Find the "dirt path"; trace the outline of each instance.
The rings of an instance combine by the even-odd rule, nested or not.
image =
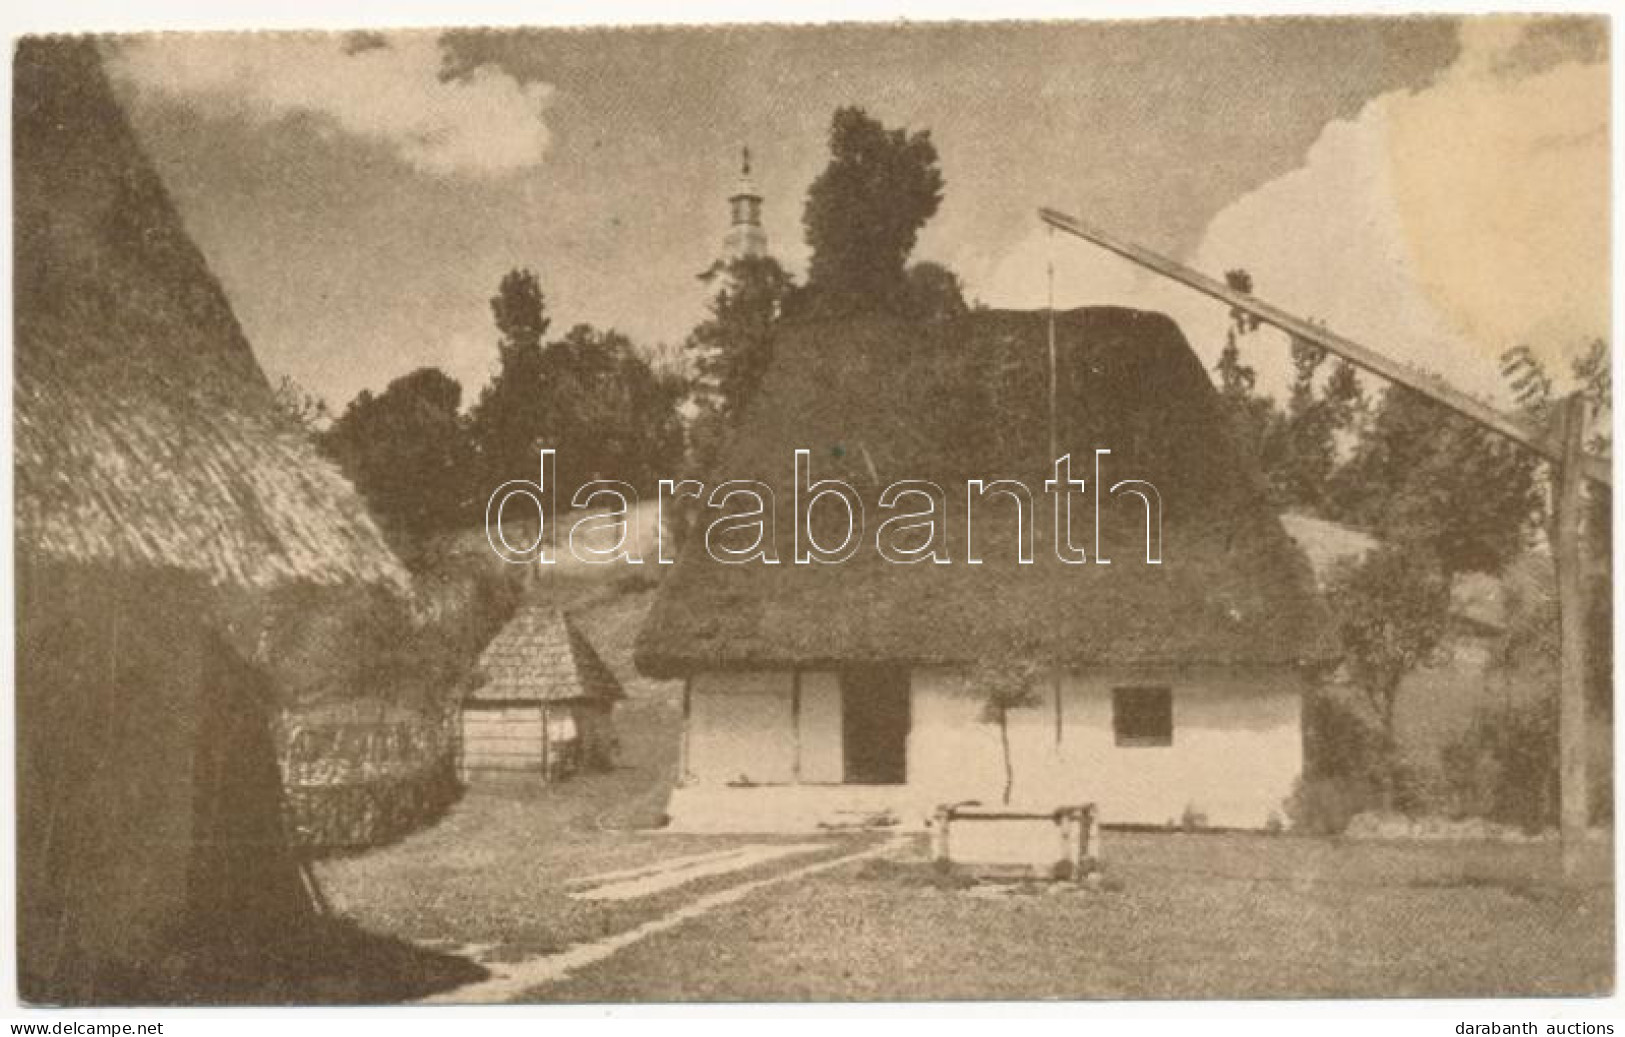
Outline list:
[[[652,895],[712,876],[728,874],[781,858],[826,849],[825,843],[801,843],[786,845],[749,845],[721,852],[669,859],[642,869],[632,869],[578,880],[571,884],[586,887],[570,894],[576,899],[602,901],[628,900]]]
[[[529,991],[567,978],[574,971],[600,963],[629,946],[735,903],[760,890],[887,853],[894,848],[892,842],[885,842],[784,872],[739,884],[697,899],[677,909],[628,930],[588,943],[578,944],[565,950],[513,963],[481,962],[491,973],[488,978],[423,999],[422,1004],[491,1004],[512,1002]]]

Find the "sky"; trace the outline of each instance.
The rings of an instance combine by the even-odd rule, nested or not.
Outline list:
[[[1038,206],[1060,208],[1213,273],[1246,266],[1260,295],[1486,395],[1496,392],[1495,357],[1519,342],[1558,362],[1608,332],[1608,81],[1605,27],[1581,20],[1391,18],[324,34],[197,34],[123,38],[110,48],[110,67],[136,128],[272,378],[289,375],[336,407],[422,365],[439,366],[459,380],[470,403],[497,362],[488,301],[504,272],[523,265],[539,275],[558,334],[579,321],[623,330],[646,348],[677,344],[703,315],[707,289],[695,278],[718,256],[741,145],[752,148],[771,250],[795,272],[806,264],[799,217],[807,186],[827,159],[826,127],[836,106],[857,103],[889,125],[930,130],[948,187],[914,255],[949,264],[988,305],[1038,307],[1055,302],[1137,305],[1169,311],[1209,363],[1224,340],[1224,309],[1038,224]],[[1262,335],[1248,354],[1271,386],[1284,377],[1286,348]]]

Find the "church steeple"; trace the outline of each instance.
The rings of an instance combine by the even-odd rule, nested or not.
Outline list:
[[[752,176],[750,148],[746,147],[742,149],[741,172],[734,191],[729,198],[731,225],[724,239],[724,261],[730,261],[747,258],[758,258],[767,255],[767,238],[761,223],[762,197]]]

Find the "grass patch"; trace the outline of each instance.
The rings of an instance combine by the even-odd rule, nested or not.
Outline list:
[[[854,879],[860,882],[885,883],[903,888],[949,890],[962,890],[976,885],[978,880],[945,862],[929,861],[904,861],[886,857],[865,859],[852,873]]]
[[[1229,835],[1189,839],[1118,833],[1105,848],[1114,895],[938,895],[927,861],[875,861],[773,889],[630,948],[614,959],[533,994],[548,1001],[1037,999],[1573,996],[1605,993],[1613,987],[1612,891],[1607,847],[1596,847],[1586,888],[1564,887],[1556,847],[1539,845],[1358,843],[1332,839]]]

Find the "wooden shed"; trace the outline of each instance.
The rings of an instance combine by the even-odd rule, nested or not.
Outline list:
[[[465,780],[485,776],[539,775],[546,781],[558,780],[581,770],[604,770],[613,764],[614,743],[612,709],[625,696],[616,678],[572,620],[557,608],[526,604],[483,651],[478,667],[478,684],[464,699],[461,720],[461,770]]]
[[[350,485],[283,416],[226,300],[115,102],[91,39],[23,39],[14,63],[16,720],[18,968],[24,1001],[78,1004],[211,999],[207,983],[189,970],[219,956],[260,962],[313,918],[313,908],[282,828],[282,790],[270,727],[272,691],[255,657],[253,618],[269,595],[294,587],[383,586],[404,593],[407,579]]]

